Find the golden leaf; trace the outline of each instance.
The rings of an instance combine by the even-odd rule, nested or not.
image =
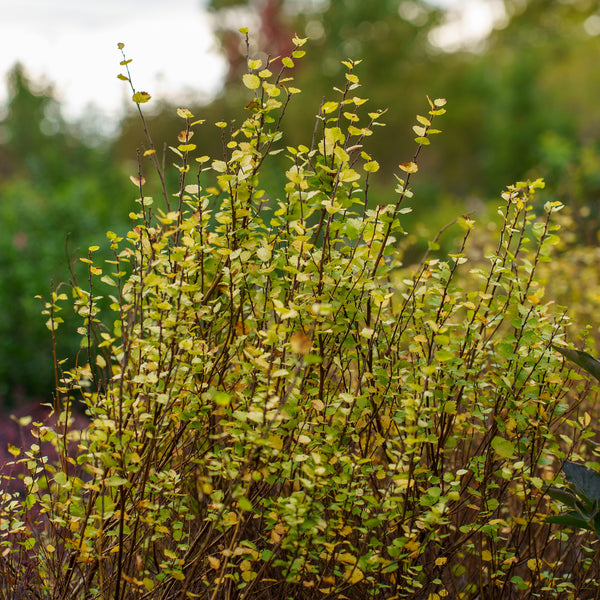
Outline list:
[[[407,162],[409,163],[400,163],[399,166],[400,169],[408,173],[415,173],[418,171],[418,167],[416,163],[412,162]]]
[[[135,103],[139,104],[148,102],[151,98],[150,94],[144,91],[140,91],[142,92],[137,92],[133,94],[132,98]]]

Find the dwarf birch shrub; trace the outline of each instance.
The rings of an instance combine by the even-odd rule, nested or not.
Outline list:
[[[561,205],[549,202],[539,218],[529,208],[541,181],[510,186],[503,195],[496,248],[480,266],[467,261],[468,240],[476,223],[464,216],[458,220],[464,234],[454,254],[436,257],[436,240],[420,266],[409,272],[396,262],[396,248],[403,240],[402,215],[409,210],[409,182],[444,110],[445,100],[428,100],[425,115],[417,116],[415,154],[400,164],[397,185],[387,205],[371,206],[368,181],[379,165],[362,147],[384,115],[358,96],[357,62],[346,61],[345,84],[319,105],[316,126],[304,146],[285,146],[285,109],[297,92],[288,73],[302,56],[304,40],[294,38],[295,50],[279,64],[250,59],[243,83],[249,91],[248,116],[243,123],[221,123],[223,156],[204,157],[191,136],[205,126],[186,109],[177,110],[183,125],[172,151],[181,182],[173,195],[162,185],[165,179],[150,137],[136,181],[140,194],[128,236],[107,235],[115,258],[97,265],[94,246],[88,252],[89,282],[73,288],[74,306],[82,320],[80,366],[63,374],[56,396],[54,424],[34,424],[39,443],[17,458],[29,467],[25,498],[4,493],[1,524],[1,567],[24,597],[65,598],[466,598],[551,597],[584,588],[595,573],[595,563],[572,560],[573,547],[542,522],[549,510],[543,481],[554,479],[558,463],[586,434],[575,415],[580,399],[567,403],[571,383],[552,344],[562,344],[564,316],[541,301],[535,273],[556,240],[552,217]],[[261,188],[261,169],[275,152],[287,155],[286,186],[279,190]],[[111,286],[112,329],[102,328],[94,286],[98,279]],[[70,431],[70,410],[83,401],[91,423],[84,432]],[[146,161],[155,167],[161,200],[145,195]],[[53,330],[64,298],[55,293],[45,308]],[[51,465],[39,447],[52,442],[61,458]],[[131,87],[138,107],[150,96]],[[69,439],[78,443],[75,454],[68,452]]]

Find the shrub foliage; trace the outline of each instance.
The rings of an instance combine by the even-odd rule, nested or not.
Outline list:
[[[56,393],[53,424],[33,424],[39,443],[14,459],[27,465],[26,494],[4,492],[0,525],[0,597],[55,598],[444,598],[573,597],[593,587],[598,565],[585,537],[555,531],[543,520],[553,509],[543,493],[548,479],[560,485],[557,464],[580,447],[591,417],[580,410],[584,390],[551,345],[563,343],[565,316],[545,301],[535,273],[557,240],[552,218],[562,205],[548,202],[538,216],[530,208],[541,181],[517,183],[503,192],[495,250],[479,262],[469,260],[468,244],[475,222],[461,216],[454,225],[463,232],[456,253],[441,256],[435,239],[419,267],[408,271],[397,259],[412,176],[444,110],[445,100],[428,100],[425,116],[417,116],[415,156],[400,164],[397,185],[389,204],[371,207],[367,191],[379,164],[362,146],[380,122],[384,111],[370,110],[358,93],[357,62],[345,61],[345,84],[319,106],[316,124],[305,145],[286,147],[283,126],[287,105],[298,92],[289,74],[303,54],[304,39],[294,38],[292,55],[267,64],[249,58],[243,82],[251,94],[244,123],[220,123],[224,154],[218,158],[201,157],[192,135],[203,126],[186,108],[177,110],[184,126],[172,151],[181,182],[173,195],[162,184],[165,175],[150,138],[136,180],[141,195],[126,238],[107,233],[114,258],[97,265],[94,246],[85,258],[90,280],[73,288],[74,305],[81,318],[82,348],[76,368],[63,373]],[[290,158],[283,190],[261,188],[261,167],[280,151]],[[107,331],[99,320],[96,281],[109,285],[114,328]],[[66,295],[55,293],[46,306],[50,328],[55,331]],[[82,401],[91,422],[85,431],[70,430],[71,411]],[[146,196],[144,176],[157,178],[162,199]],[[44,458],[43,443],[53,443],[61,459],[54,465]],[[139,108],[150,96],[131,87]],[[147,161],[156,167],[155,175],[143,172]]]

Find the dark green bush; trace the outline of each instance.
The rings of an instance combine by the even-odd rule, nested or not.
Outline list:
[[[16,66],[9,75],[9,100],[6,117],[0,124],[1,143],[0,214],[2,233],[0,237],[0,309],[3,315],[0,325],[0,405],[15,405],[25,397],[51,399],[56,384],[52,356],[52,344],[39,313],[42,305],[35,295],[49,296],[52,279],[55,289],[71,278],[69,263],[77,260],[80,251],[98,240],[108,228],[123,232],[128,228],[128,205],[120,200],[130,184],[111,162],[109,142],[94,148],[71,127],[61,120],[59,106],[48,89],[45,96],[35,92],[20,66]],[[61,360],[75,355],[80,343],[72,311],[64,311],[63,317],[70,323],[58,339],[57,355]],[[86,270],[76,266],[76,274],[86,277]]]

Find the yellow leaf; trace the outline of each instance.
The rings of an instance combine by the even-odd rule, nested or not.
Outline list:
[[[212,569],[217,570],[220,568],[220,560],[217,558],[213,556],[209,556],[208,559],[209,564]]]
[[[214,160],[211,165],[213,169],[214,170],[218,172],[223,173],[227,171],[227,165],[224,161]]]
[[[356,557],[350,553],[346,553],[342,552],[343,553],[338,554],[338,561],[343,564],[347,564],[352,565],[356,564]]]
[[[360,179],[360,175],[355,171],[352,169],[345,169],[339,173],[339,180],[343,182],[351,182]]]
[[[297,47],[299,47],[305,44],[308,38],[298,38],[297,36],[293,36],[295,37],[292,40],[293,44]]]
[[[193,131],[183,130],[178,135],[178,141],[182,143],[188,143],[192,137],[193,137],[194,133]]]
[[[249,89],[255,89],[259,87],[261,82],[260,83],[260,78],[256,75],[247,73],[243,75],[242,79],[245,86]]]
[[[403,163],[399,164],[399,168],[404,171],[408,173],[415,173],[418,171],[418,167],[416,163],[412,162],[407,162],[409,163]]]
[[[481,554],[482,561],[489,562],[492,560],[492,555],[490,551],[488,550],[483,550]]]
[[[133,94],[132,98],[135,103],[139,104],[148,102],[151,98],[151,95],[146,92],[142,91],[143,92],[137,92]]]
[[[364,574],[359,568],[355,567],[349,567],[344,574],[344,579],[348,582],[354,584],[359,582],[364,579]]]
[[[538,559],[529,559],[527,562],[527,566],[530,570],[535,571],[539,570],[542,566],[542,561]]]
[[[18,457],[21,451],[20,449],[13,445],[9,443],[8,445],[8,449],[9,453],[15,457]]]
[[[322,111],[325,115],[334,111],[338,108],[338,103],[333,101],[328,101],[323,104],[322,109]]]
[[[230,511],[224,515],[223,522],[223,523],[226,527],[230,527],[236,525],[238,521],[238,518],[235,512]]]
[[[182,118],[193,118],[194,115],[187,109],[181,108],[177,108],[177,115]]]
[[[312,398],[311,403],[313,407],[316,411],[322,411],[325,407],[324,403],[321,400],[317,399],[313,399]]]
[[[379,163],[376,161],[370,161],[366,163],[365,163],[363,168],[366,172],[373,173],[378,171],[380,167]]]

